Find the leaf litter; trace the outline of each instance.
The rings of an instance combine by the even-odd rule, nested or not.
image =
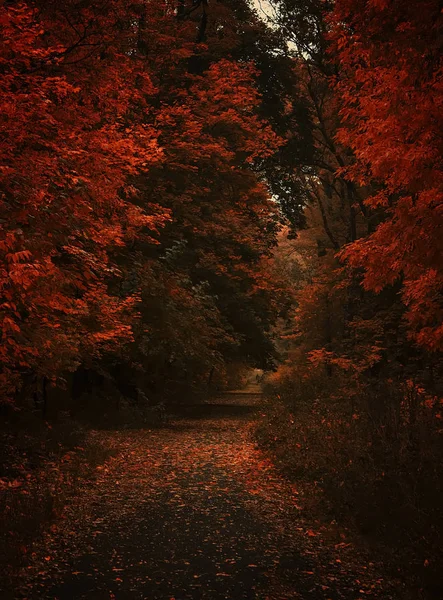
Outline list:
[[[402,599],[399,582],[392,581],[383,572],[383,567],[347,540],[332,545],[318,526],[303,515],[303,494],[281,476],[252,440],[251,429],[254,423],[254,411],[238,411],[258,401],[259,397],[238,394],[213,401],[214,411],[206,404],[203,419],[199,407],[160,430],[104,431],[100,433],[116,452],[93,480],[85,480],[80,492],[69,501],[60,520],[33,551],[12,598],[66,600],[89,598],[94,600],[125,599],[167,600],[208,599],[288,600],[293,599],[319,600]]]

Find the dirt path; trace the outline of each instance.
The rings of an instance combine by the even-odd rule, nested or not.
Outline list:
[[[119,600],[250,599],[363,600],[367,598],[399,598],[379,575],[379,567],[361,558],[356,562],[355,550],[345,542],[331,546],[303,517],[302,500],[294,487],[282,479],[252,443],[249,432],[258,397],[251,393],[225,396],[209,405],[187,409],[187,414],[163,429],[154,431],[136,430],[104,433],[118,450],[116,457],[100,470],[96,480],[86,483],[68,506],[56,530],[48,534],[41,548],[37,549],[18,589],[14,593],[15,598],[71,600],[85,598],[96,600],[115,598]]]

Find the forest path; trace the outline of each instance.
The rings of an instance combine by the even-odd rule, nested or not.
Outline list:
[[[97,479],[85,483],[66,508],[63,518],[35,552],[33,562],[24,573],[20,588],[14,593],[16,598],[73,600],[86,598],[96,600],[139,600],[231,599],[282,600],[296,598],[310,600],[350,600],[394,597],[387,583],[376,575],[377,566],[360,560],[356,567],[355,553],[349,544],[332,544],[305,522],[296,489],[282,478],[251,441],[250,430],[259,399],[259,387],[251,385],[245,392],[224,395],[209,404],[186,408],[183,415],[158,431],[132,430],[105,432],[118,452],[98,473]]]

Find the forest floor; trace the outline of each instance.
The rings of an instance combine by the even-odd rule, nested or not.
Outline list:
[[[303,492],[283,478],[255,445],[251,433],[260,404],[259,388],[251,386],[242,393],[226,394],[206,404],[187,407],[163,428],[148,431],[143,429],[110,430],[98,432],[113,449],[113,457],[97,468],[96,477],[83,481],[75,496],[69,499],[62,516],[34,547],[30,560],[8,598],[49,599],[111,599],[182,600],[186,599],[327,600],[404,599],[408,597],[400,583],[387,576],[381,564],[334,526],[316,526],[303,512]]]

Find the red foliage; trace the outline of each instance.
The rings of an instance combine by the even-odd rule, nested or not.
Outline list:
[[[356,163],[347,170],[347,176],[357,183],[374,185],[380,190],[365,202],[371,209],[384,210],[386,217],[372,235],[348,246],[342,254],[352,267],[364,267],[364,288],[377,291],[401,278],[403,285],[403,299],[408,308],[407,316],[417,342],[433,350],[443,348],[443,307],[442,303],[443,275],[443,174],[442,170],[443,132],[442,36],[443,18],[438,0],[403,2],[397,0],[337,0],[331,21],[333,38],[340,65],[340,79],[336,90],[343,103],[341,114],[344,124],[339,134],[339,141],[352,149],[356,157]]]
[[[118,297],[108,292],[107,281],[119,275],[109,256],[113,249],[122,246],[140,230],[155,231],[167,214],[163,211],[154,219],[130,201],[132,190],[126,183],[128,177],[161,159],[156,130],[140,117],[147,108],[147,101],[155,89],[142,63],[130,55],[129,49],[136,44],[132,28],[118,26],[132,17],[123,2],[96,3],[92,9],[69,1],[60,12],[49,6],[39,11],[31,4],[3,5],[0,10],[4,40],[0,53],[2,110],[0,129],[2,133],[0,185],[1,195],[0,285],[2,292],[1,318],[3,337],[0,356],[4,368],[1,385],[5,393],[12,385],[12,368],[33,369],[52,377],[64,367],[74,367],[83,354],[100,352],[107,344],[131,339],[130,314],[136,298]]]
[[[0,287],[3,299],[0,309],[0,324],[2,329],[0,391],[4,396],[12,394],[26,371],[53,378],[131,340],[141,294],[137,286],[124,293],[120,284],[136,242],[145,249],[159,243],[159,231],[173,218],[170,246],[177,240],[195,238],[196,258],[203,277],[208,272],[260,286],[260,276],[247,267],[239,249],[251,245],[255,263],[267,249],[268,238],[261,233],[272,217],[267,190],[250,171],[251,165],[275,152],[280,142],[270,127],[256,116],[259,98],[254,88],[255,70],[249,65],[220,59],[199,75],[190,72],[189,60],[196,47],[193,23],[178,22],[168,6],[118,0],[89,3],[72,0],[60,4],[36,1],[1,5],[0,20],[5,41],[0,50],[1,136],[3,141],[0,151]],[[142,272],[150,259],[138,259]]]

